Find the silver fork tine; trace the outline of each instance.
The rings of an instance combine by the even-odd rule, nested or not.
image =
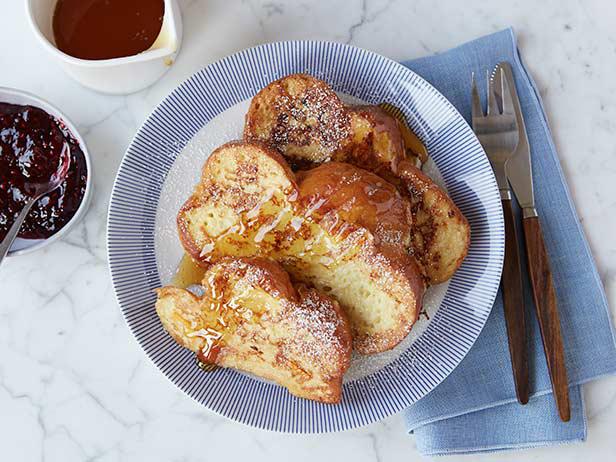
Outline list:
[[[507,114],[514,115],[514,109],[511,91],[508,84],[506,77],[505,79],[504,71],[501,66],[498,69],[500,74],[501,82],[502,108],[503,114]]]
[[[472,74],[472,118],[483,117],[484,116],[478,89],[476,83],[474,71]]]
[[[499,106],[500,99],[495,90],[496,84],[500,89],[500,72],[498,72],[491,78],[489,70],[486,71],[487,84],[488,88],[487,93],[487,115],[497,115],[500,113]],[[499,81],[495,82],[495,78],[499,78]]]

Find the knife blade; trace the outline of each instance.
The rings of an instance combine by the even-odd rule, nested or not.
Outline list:
[[[512,102],[519,130],[519,140],[516,149],[505,165],[506,174],[509,181],[520,206],[523,210],[524,216],[536,216],[532,175],[532,167],[529,144],[525,125],[518,96],[511,66],[508,62],[503,62],[498,64],[498,68],[502,69],[503,75],[507,82],[512,98]]]

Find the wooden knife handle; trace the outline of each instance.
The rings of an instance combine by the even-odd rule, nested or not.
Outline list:
[[[520,259],[517,235],[511,199],[502,200],[505,228],[505,251],[502,281],[504,311],[513,373],[517,399],[522,404],[527,404],[529,397],[529,381],[526,326],[525,319],[525,306],[524,302]]]
[[[523,223],[528,261],[528,266],[536,310],[538,319],[549,373],[556,402],[561,420],[565,422],[570,421],[570,407],[567,376],[562,336],[556,296],[549,260],[545,245],[541,224],[537,216],[524,218]]]

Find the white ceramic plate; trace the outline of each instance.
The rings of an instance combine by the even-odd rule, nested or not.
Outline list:
[[[205,406],[232,419],[258,427],[287,432],[320,432],[342,430],[373,422],[398,411],[420,399],[447,376],[470,349],[488,317],[499,283],[505,242],[499,196],[490,165],[476,137],[456,109],[428,83],[403,66],[374,53],[341,44],[322,42],[283,42],[251,48],[210,65],[186,81],[158,106],[136,135],[120,167],[110,205],[108,233],[109,263],[118,301],[129,326],[149,357],[176,385]],[[208,373],[196,367],[193,353],[179,347],[164,331],[155,313],[153,289],[169,282],[183,253],[175,229],[175,215],[197,181],[205,158],[220,144],[241,137],[245,112],[253,95],[271,81],[293,72],[307,72],[328,82],[346,100],[373,104],[388,102],[402,109],[413,131],[423,140],[431,156],[427,172],[446,189],[472,225],[472,240],[468,257],[449,283],[431,288],[426,295],[426,315],[416,324],[408,338],[392,351],[369,357],[355,356],[345,379],[342,403],[333,406],[296,398],[279,386],[233,370],[220,368]]]

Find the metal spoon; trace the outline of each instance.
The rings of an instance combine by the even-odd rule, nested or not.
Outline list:
[[[44,195],[49,193],[56,189],[66,179],[71,162],[71,158],[69,145],[65,143],[62,150],[57,170],[51,176],[48,182],[34,183],[26,182],[23,187],[29,195],[28,201],[18,215],[4,239],[0,244],[0,265],[18,234],[22,224],[34,203]]]

